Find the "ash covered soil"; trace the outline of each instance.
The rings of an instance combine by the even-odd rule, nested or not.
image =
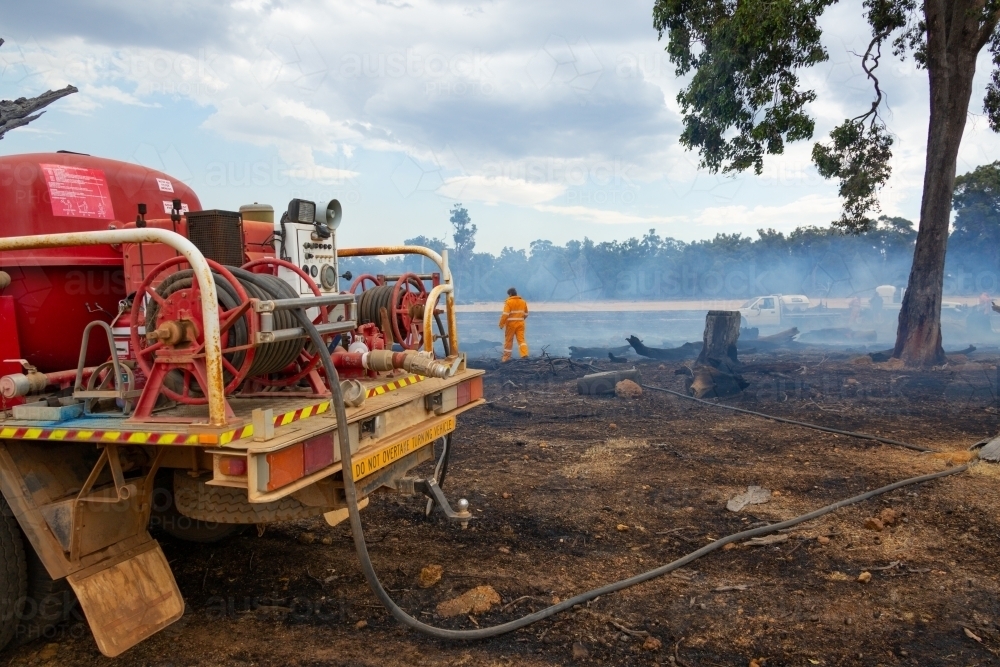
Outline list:
[[[918,373],[845,353],[798,352],[793,355],[748,355],[750,388],[725,403],[844,429],[865,431],[955,454],[931,455],[735,414],[647,390],[639,399],[577,396],[575,380],[591,369],[561,361],[515,361],[486,374],[487,406],[461,416],[445,490],[451,498],[468,497],[477,520],[466,530],[423,515],[423,500],[381,493],[362,514],[375,567],[394,598],[412,615],[434,625],[470,629],[507,621],[584,591],[667,563],[719,537],[767,522],[779,521],[885,484],[952,466],[973,443],[998,432],[997,354],[954,355],[943,368]],[[184,619],[112,661],[100,656],[89,633],[80,623],[6,653],[10,665],[508,665],[587,664],[653,665],[968,665],[1000,664],[1000,582],[998,578],[1000,465],[976,462],[966,473],[893,492],[791,529],[778,544],[719,550],[672,574],[600,599],[509,635],[476,643],[442,642],[402,628],[378,603],[360,572],[346,524],[330,528],[320,519],[273,525],[210,546],[160,538],[188,606]],[[435,606],[480,585],[492,586],[503,600],[486,614],[440,619]],[[682,390],[679,365],[640,360],[643,383]],[[771,501],[731,513],[725,503],[752,484],[774,491]],[[422,567],[442,565],[442,580],[426,590],[418,584]],[[882,531],[864,527],[871,518],[894,516]],[[621,369],[623,365],[596,363],[599,370]]]

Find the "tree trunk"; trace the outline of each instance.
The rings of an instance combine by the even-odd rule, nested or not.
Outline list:
[[[734,364],[738,364],[737,351],[737,343],[740,333],[741,316],[739,311],[709,311],[706,316],[705,327],[703,337],[704,344],[696,364],[712,363],[708,359],[716,360],[715,366],[724,360],[730,361]]]
[[[926,366],[944,363],[940,319],[945,260],[958,153],[965,127],[977,56],[985,42],[979,20],[982,16],[982,3],[975,0],[925,0],[924,8],[927,25],[927,67],[929,76],[930,116],[919,229],[907,289],[900,310],[894,356],[903,360],[907,366]]]

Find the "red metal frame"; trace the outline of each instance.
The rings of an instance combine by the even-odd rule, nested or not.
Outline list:
[[[364,287],[364,283],[366,280],[373,283],[373,287],[377,287],[383,284],[379,279],[380,278],[370,274],[362,274],[353,281],[349,291],[352,294],[356,294],[359,287],[360,287],[362,292],[369,288]]]
[[[422,305],[426,303],[428,294],[421,278],[412,272],[401,275],[392,291],[390,320],[395,340],[406,349],[418,349],[422,346],[423,338],[423,332],[419,341],[415,341],[408,344],[406,341],[409,336],[412,324],[417,320],[409,316],[409,308],[414,305]],[[401,321],[406,331],[401,331],[399,325]],[[410,286],[417,287],[416,291],[410,291]],[[422,329],[423,319],[419,320]]]

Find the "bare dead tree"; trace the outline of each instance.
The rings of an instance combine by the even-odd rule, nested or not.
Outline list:
[[[15,100],[0,100],[0,140],[10,130],[24,126],[40,117],[44,113],[43,109],[60,98],[79,92],[75,86],[68,85],[64,88],[54,91],[50,90],[36,97],[30,98],[19,98]],[[0,38],[0,47],[5,41]]]

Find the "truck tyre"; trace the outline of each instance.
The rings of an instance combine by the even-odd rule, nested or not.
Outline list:
[[[0,561],[0,649],[5,648],[14,636],[18,625],[18,608],[25,596],[27,588],[27,573],[24,547],[19,526],[6,500],[0,496]]]
[[[215,543],[233,536],[242,531],[245,526],[205,522],[187,516],[178,510],[172,470],[161,470],[155,481],[151,502],[150,529],[161,531],[178,540],[199,543]]]
[[[19,611],[20,622],[18,626],[16,644],[20,645],[29,641],[45,637],[49,630],[68,619],[78,606],[74,592],[65,578],[57,580],[52,579],[42,562],[30,546],[26,550],[27,593],[25,601]]]
[[[192,478],[183,471],[176,471],[174,478],[175,504],[178,511],[185,516],[199,521],[221,524],[253,524],[295,520],[320,515],[332,508],[316,507],[305,505],[295,498],[290,496],[269,503],[249,503],[246,490],[232,487],[215,486],[205,484],[205,478]]]

